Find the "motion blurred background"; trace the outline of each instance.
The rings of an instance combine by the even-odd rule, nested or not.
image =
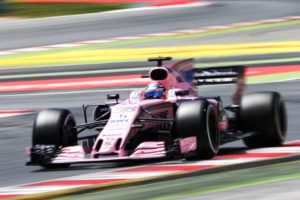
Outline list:
[[[299,140],[300,108],[299,78],[300,74],[300,0],[265,0],[261,1],[245,0],[208,0],[210,5],[156,9],[102,13],[96,12],[111,11],[121,9],[201,2],[194,0],[0,0],[0,115],[0,162],[0,187],[5,187],[93,173],[99,173],[109,169],[117,170],[122,168],[114,165],[76,166],[64,170],[44,170],[39,167],[28,167],[23,165],[26,161],[25,148],[31,145],[32,126],[36,112],[41,109],[57,107],[70,109],[74,114],[78,124],[83,122],[82,103],[105,103],[107,93],[119,93],[123,99],[127,98],[129,89],[123,86],[103,85],[108,79],[119,80],[124,77],[124,82],[137,79],[141,74],[146,73],[153,66],[146,62],[147,58],[160,55],[173,57],[177,59],[195,57],[195,67],[202,67],[236,65],[248,65],[247,80],[249,84],[246,92],[266,91],[273,90],[280,92],[285,99],[288,111],[289,126],[287,138],[288,142]],[[235,180],[231,174],[222,182],[219,173],[213,178],[214,182],[207,186],[222,184],[222,188],[228,188],[228,181],[237,188],[254,183],[252,188],[242,188],[237,192],[228,189],[223,193],[212,193],[208,198],[214,199],[259,199],[262,194],[265,199],[299,199],[299,180],[299,163],[289,172],[287,166],[280,167],[280,172],[267,169],[237,174]],[[199,94],[210,96],[221,95],[225,104],[231,103],[232,86],[198,87]],[[298,178],[287,183],[279,182],[278,187],[254,185],[267,178],[257,171],[270,173],[270,182],[276,177],[290,173],[290,176]],[[222,153],[247,150],[243,142],[239,141],[222,147]],[[181,193],[183,181],[179,180],[178,188],[166,183],[166,187],[172,188],[171,194]],[[175,167],[179,165],[197,165],[197,163],[178,162],[168,164]],[[80,15],[37,19],[41,17],[62,16],[87,13],[98,13],[89,15]],[[156,192],[151,190],[149,195],[161,196],[157,191],[162,185],[158,185]],[[153,163],[158,169],[167,163]],[[144,86],[131,85],[130,89],[143,88]],[[0,197],[8,190],[0,188]],[[192,185],[198,192],[199,187],[191,183],[186,190]],[[286,196],[283,190],[296,195]],[[28,111],[27,115],[16,115],[19,113]],[[87,83],[91,83],[92,86],[80,87]],[[128,195],[128,199],[134,199],[134,195]],[[66,80],[72,80],[67,87]],[[62,85],[59,89],[57,85]]]
[[[6,13],[9,12],[9,6],[8,2],[4,1],[5,0],[0,0],[0,14]]]
[[[16,17],[21,18],[44,17],[65,15],[89,13],[106,11],[120,9],[128,8],[130,4],[126,3],[105,3],[108,2],[113,2],[109,0],[47,0],[0,0],[0,17]],[[127,0],[122,2],[128,2]]]

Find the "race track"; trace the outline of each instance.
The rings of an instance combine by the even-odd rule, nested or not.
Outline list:
[[[101,164],[84,166],[84,167],[75,165],[70,168],[61,170],[44,170],[39,167],[28,167],[24,165],[25,163],[26,157],[24,149],[31,144],[31,133],[34,114],[27,115],[5,118],[0,118],[0,122],[5,126],[1,127],[1,136],[0,144],[2,152],[1,155],[0,186],[4,186],[28,183],[29,182],[34,182],[74,175],[100,171],[105,170],[109,170],[113,165],[109,165],[108,169]],[[30,109],[37,106],[41,108],[50,107],[63,107],[70,108],[73,113],[74,113],[78,123],[83,122],[83,117],[80,106],[82,102],[95,102],[95,98],[100,102],[104,102],[107,92],[100,92],[90,92],[77,94],[37,95],[6,96],[1,98],[1,102],[13,102],[22,97],[22,101],[19,106],[25,106]],[[300,108],[300,96],[295,87],[300,84],[300,81],[290,81],[286,82],[265,84],[253,84],[248,87],[247,92],[259,91],[264,90],[275,90],[281,92],[286,101],[288,112],[289,124],[288,136],[287,140],[290,141],[299,139],[298,125],[300,121],[298,117],[298,111]],[[230,101],[230,96],[231,88],[227,86],[220,86],[213,89],[210,87],[200,88],[199,92],[208,96],[215,95],[215,91],[223,97],[224,97],[225,103]],[[244,148],[245,146],[241,141],[228,144],[224,147],[231,148]],[[121,96],[127,96],[128,92],[126,91],[114,91],[113,93],[120,93]],[[14,105],[18,105],[17,101]]]
[[[299,10],[300,2],[296,0],[251,1],[247,0],[231,1],[215,0],[213,5],[201,7],[167,8],[129,12],[124,11],[120,12],[104,13],[79,16],[73,16],[45,19],[37,19],[22,21],[15,21],[10,23],[0,22],[0,50],[7,50],[82,41],[115,37],[189,29],[215,25],[219,25],[258,20],[300,15]],[[28,167],[24,165],[26,161],[25,147],[30,146],[32,126],[35,114],[29,114],[18,116],[0,118],[0,187],[29,183],[94,172],[99,172],[131,166],[130,162],[124,165],[112,164],[104,164],[77,166],[72,166],[68,169],[54,170],[46,170],[39,167]],[[13,110],[32,109],[37,110],[47,108],[68,108],[74,113],[78,123],[83,122],[81,107],[82,103],[97,103],[105,101],[106,93],[120,93],[122,98],[128,97],[128,89],[121,88],[97,88],[95,89],[88,89],[64,91],[49,91],[0,94],[0,110]],[[273,90],[281,92],[286,102],[289,120],[287,141],[299,140],[299,125],[300,121],[299,114],[300,106],[299,79],[280,82],[253,84],[248,86],[247,92]],[[1,69],[1,75],[18,75],[36,73],[79,71],[137,68],[142,69],[132,72],[113,72],[85,75],[71,75],[67,78],[98,76],[105,76],[143,73],[147,70],[142,68],[153,66],[143,61],[109,64],[71,65],[58,67]],[[271,30],[275,31],[270,34],[264,29],[207,36],[207,41],[204,36],[199,43],[231,43],[273,41],[300,40],[299,32],[300,26],[297,24],[287,27],[278,27]],[[288,59],[297,58],[299,51],[279,54],[264,54],[236,56],[201,58],[196,59],[197,63],[219,63],[231,61],[287,59],[283,62],[275,62],[252,64],[248,67],[291,65],[299,65],[300,61],[289,61]],[[206,96],[219,95],[224,98],[225,104],[230,102],[230,94],[232,86],[199,87],[199,94]],[[37,78],[23,76],[11,78],[4,78],[0,81],[12,81],[50,79],[54,77],[45,75]],[[186,44],[192,41],[188,40],[175,41],[166,41],[153,43],[152,45],[173,46]],[[243,143],[239,141],[224,146],[221,151],[244,148]],[[125,48],[134,48],[138,46],[129,45]],[[148,42],[145,46],[152,46]],[[144,47],[142,43],[138,47]]]
[[[300,2],[296,0],[289,0],[283,1],[279,0],[265,1],[255,1],[245,0],[233,1],[215,0],[213,4],[208,6],[200,7],[164,8],[150,10],[132,11],[128,12],[124,11],[105,14],[102,13],[79,16],[72,16],[44,19],[37,19],[22,21],[4,22],[0,22],[0,50],[6,50],[54,44],[104,39],[114,37],[120,37],[151,33],[155,33],[185,29],[189,29],[207,26],[223,25],[226,24],[284,17],[298,15],[299,11]]]

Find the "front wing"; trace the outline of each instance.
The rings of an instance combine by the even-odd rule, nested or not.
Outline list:
[[[25,165],[48,165],[71,164],[89,163],[110,162],[114,162],[127,161],[156,159],[180,157],[186,154],[188,154],[196,150],[197,142],[195,137],[189,137],[187,138],[179,139],[174,141],[173,147],[166,150],[165,143],[162,141],[150,141],[141,143],[130,156],[108,155],[102,155],[98,158],[92,158],[87,156],[89,156],[81,145],[58,148],[54,145],[37,145],[33,147],[25,149],[29,157],[29,161]]]

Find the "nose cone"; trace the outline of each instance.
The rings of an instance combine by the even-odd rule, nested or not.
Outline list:
[[[127,141],[129,136],[132,129],[132,125],[134,122],[139,112],[139,106],[130,104],[125,102],[124,104],[119,104],[111,108],[111,116],[106,125],[100,134],[96,141],[97,143],[101,143],[100,147],[96,144],[94,145],[95,149],[95,153],[99,155],[116,154],[120,154],[120,153],[124,154],[124,147]]]

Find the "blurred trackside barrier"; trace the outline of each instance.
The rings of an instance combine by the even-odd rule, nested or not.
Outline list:
[[[3,13],[10,11],[9,10],[9,6],[8,2],[7,2],[4,0],[0,0],[0,14]]]
[[[176,6],[188,5],[191,4],[203,6],[209,4],[209,3],[203,0],[0,0],[0,16],[9,16],[26,18],[43,17],[47,17],[65,15],[80,14],[109,11],[129,8],[146,7]]]
[[[85,3],[83,2],[88,3],[137,3],[150,4],[146,6],[161,6],[178,5],[196,3],[200,3],[203,1],[189,0],[18,0],[18,2],[38,3],[62,3],[66,3],[70,2],[74,3],[75,2],[80,3],[78,2]]]

